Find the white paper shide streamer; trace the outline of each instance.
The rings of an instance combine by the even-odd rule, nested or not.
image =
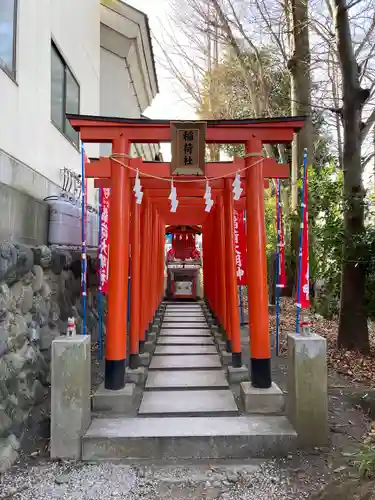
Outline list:
[[[137,204],[141,204],[142,202],[143,197],[144,193],[143,193],[140,179],[139,174],[139,170],[137,169],[135,182],[133,190],[135,194]]]
[[[236,201],[240,200],[241,195],[243,191],[242,187],[241,186],[241,181],[240,174],[238,171],[237,173],[234,180],[232,184],[233,189],[232,191],[234,196],[234,200]]]
[[[170,202],[171,200],[171,205],[170,212],[174,213],[178,210],[177,209],[179,202],[177,199],[177,195],[176,188],[173,183],[173,179],[172,178],[171,185],[171,191],[169,197]]]
[[[211,188],[207,179],[206,184],[206,191],[204,197],[206,203],[205,210],[206,212],[210,212],[214,202],[211,198]]]

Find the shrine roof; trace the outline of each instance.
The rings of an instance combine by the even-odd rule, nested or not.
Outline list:
[[[296,130],[300,130],[303,125],[297,124],[299,122],[304,123],[307,117],[305,116],[283,116],[281,117],[260,118],[238,119],[204,120],[185,120],[191,123],[197,122],[198,123],[203,121],[207,123],[207,126],[224,126],[247,125],[269,125],[281,123],[289,123],[296,122],[296,126],[292,127]],[[184,120],[151,119],[144,116],[140,118],[131,118],[113,117],[89,115],[66,114],[67,118],[70,120],[80,120],[112,123],[125,124],[154,125],[169,125],[174,122],[186,122]]]

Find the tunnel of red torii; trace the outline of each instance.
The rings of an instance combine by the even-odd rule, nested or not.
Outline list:
[[[121,390],[126,384],[125,370],[127,357],[131,368],[138,367],[138,358],[159,305],[164,299],[165,227],[169,225],[198,225],[202,227],[203,241],[203,269],[204,297],[220,327],[226,334],[227,346],[232,354],[232,367],[242,367],[240,328],[234,243],[233,238],[234,208],[247,210],[247,266],[250,340],[250,374],[252,386],[259,388],[271,388],[271,351],[269,325],[264,206],[264,189],[270,178],[288,178],[290,173],[289,165],[276,163],[273,158],[263,158],[263,144],[290,143],[295,135],[304,125],[304,117],[290,117],[263,119],[206,121],[206,144],[245,144],[245,158],[235,158],[233,162],[205,163],[205,175],[172,177],[176,180],[183,177],[184,183],[176,184],[179,203],[176,213],[170,212],[170,182],[145,176],[147,174],[171,180],[171,164],[161,162],[145,162],[141,159],[128,157],[132,143],[155,143],[172,142],[171,120],[127,119],[74,115],[68,115],[74,129],[79,131],[83,143],[112,143],[112,156],[86,164],[85,177],[95,178],[95,187],[111,187],[109,240],[110,256],[106,340],[105,389]],[[142,204],[137,204],[132,191],[138,168],[144,193]],[[241,171],[242,195],[239,201],[233,201],[232,184],[237,171]],[[210,182],[214,204],[210,212],[206,213],[204,196],[207,179],[219,178]],[[130,256],[130,304],[129,354],[127,348],[128,265]]]

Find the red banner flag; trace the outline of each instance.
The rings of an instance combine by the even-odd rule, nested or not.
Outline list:
[[[236,259],[236,263],[237,285],[247,285],[247,274],[246,245],[246,237],[244,217],[244,210],[234,210],[234,242]]]
[[[100,253],[100,286],[99,291],[104,293],[108,293],[108,284],[109,262],[109,217],[110,195],[110,188],[102,188],[101,191],[100,201],[101,211],[101,230]]]
[[[285,240],[284,235],[283,216],[281,200],[280,193],[280,182],[278,179],[276,182],[276,211],[277,233],[278,257],[278,277],[277,286],[281,288],[286,287],[286,278],[285,255]]]
[[[304,212],[302,232],[302,248],[301,267],[300,290],[300,303],[301,309],[308,309],[310,306],[309,281],[309,249],[308,226],[308,191],[307,168],[304,183]]]

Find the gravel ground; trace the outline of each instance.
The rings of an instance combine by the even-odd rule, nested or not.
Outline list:
[[[308,498],[306,486],[298,488],[285,471],[281,471],[275,462],[264,462],[254,461],[246,465],[182,466],[167,466],[134,468],[122,464],[106,463],[87,464],[53,463],[43,463],[27,468],[14,468],[2,478],[0,485],[0,499],[25,500],[71,500],[75,499],[88,500],[105,500],[111,498],[134,500],[152,500],[164,497],[179,500],[197,499],[246,500],[283,500]]]

